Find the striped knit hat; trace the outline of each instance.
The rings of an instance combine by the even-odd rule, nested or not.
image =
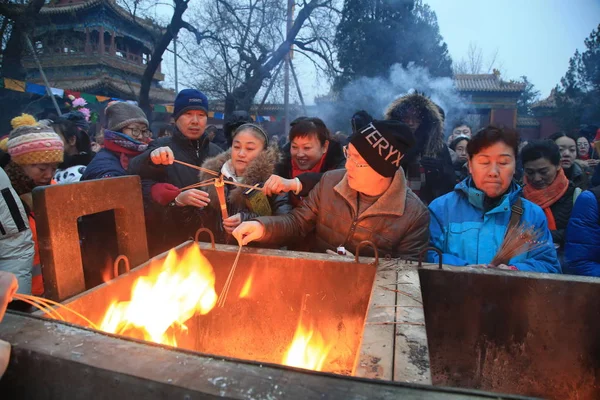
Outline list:
[[[9,136],[7,147],[12,161],[19,165],[57,163],[63,162],[64,152],[64,145],[62,139],[55,133],[53,129],[42,125],[27,125],[25,126],[20,126],[12,130]]]

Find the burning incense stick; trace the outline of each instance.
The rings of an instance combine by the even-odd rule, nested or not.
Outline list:
[[[545,245],[547,243],[541,241],[543,234],[543,230],[524,224],[520,224],[509,229],[506,234],[501,246],[490,265],[495,266],[503,264],[508,265],[511,259],[519,255],[539,248]]]

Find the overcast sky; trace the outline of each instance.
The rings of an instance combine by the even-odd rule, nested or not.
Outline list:
[[[525,74],[541,93],[542,98],[547,97],[552,89],[566,72],[569,59],[577,49],[584,50],[584,40],[600,22],[600,0],[423,0],[436,12],[442,36],[448,45],[450,53],[454,61],[458,61],[466,55],[470,42],[474,43],[483,50],[485,56],[489,57],[497,51],[504,79],[516,79]],[[312,104],[315,96],[325,94],[330,90],[325,80],[316,78],[311,63],[302,63],[299,56],[295,62],[299,73],[303,94],[307,102]],[[172,66],[172,55],[165,55],[164,70],[169,75],[166,84],[173,87]],[[180,82],[180,89],[185,87],[184,82]]]
[[[436,12],[441,33],[448,46],[453,60],[458,61],[466,54],[470,41],[475,42],[489,57],[498,49],[498,57],[508,78],[515,79],[525,74],[541,92],[542,97],[546,97],[566,72],[569,59],[577,49],[585,49],[584,40],[600,22],[600,0],[504,0],[500,1],[480,0],[423,0]]]

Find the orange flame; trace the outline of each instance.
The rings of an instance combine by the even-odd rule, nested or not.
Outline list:
[[[162,267],[148,276],[139,277],[133,284],[130,301],[119,302],[115,301],[110,305],[99,327],[102,331],[138,338],[158,343],[176,346],[177,342],[173,335],[168,334],[169,328],[177,328],[187,330],[185,322],[196,314],[206,314],[211,311],[217,301],[217,295],[214,289],[215,281],[215,275],[212,267],[208,260],[201,254],[197,246],[191,246],[179,261],[175,251],[171,249]]]
[[[104,268],[101,275],[102,276],[102,280],[105,284],[106,283],[113,279],[113,264],[111,261],[110,257],[107,257]]]
[[[253,272],[252,272],[244,284],[244,285],[241,290],[239,296],[239,298],[244,298],[249,296],[251,287],[252,287],[253,277]]]
[[[332,345],[327,345],[321,333],[313,329],[312,325],[307,330],[300,321],[291,345],[285,355],[283,361],[283,365],[318,371],[322,371],[324,363]]]

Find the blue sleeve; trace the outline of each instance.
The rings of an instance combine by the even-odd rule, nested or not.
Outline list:
[[[445,252],[447,247],[446,244],[445,224],[443,221],[442,216],[444,213],[442,200],[436,200],[430,204],[429,208],[430,212],[430,240],[429,245],[438,249],[443,252],[443,264],[458,266],[464,266],[468,265],[468,262],[454,255]],[[439,263],[439,257],[437,253],[430,250],[427,255],[427,261],[431,263]]]
[[[550,231],[548,227],[546,218],[542,210],[538,208],[531,209],[531,216],[528,220],[535,228],[543,231],[544,233],[540,241],[544,243],[541,247],[528,252],[525,261],[519,262],[509,262],[509,265],[515,266],[518,270],[523,271],[549,273],[562,273],[561,267],[559,262]]]
[[[566,273],[570,273],[578,275],[593,276],[600,277],[600,210],[596,199],[592,192],[585,191],[577,198],[566,230],[565,253]]]

